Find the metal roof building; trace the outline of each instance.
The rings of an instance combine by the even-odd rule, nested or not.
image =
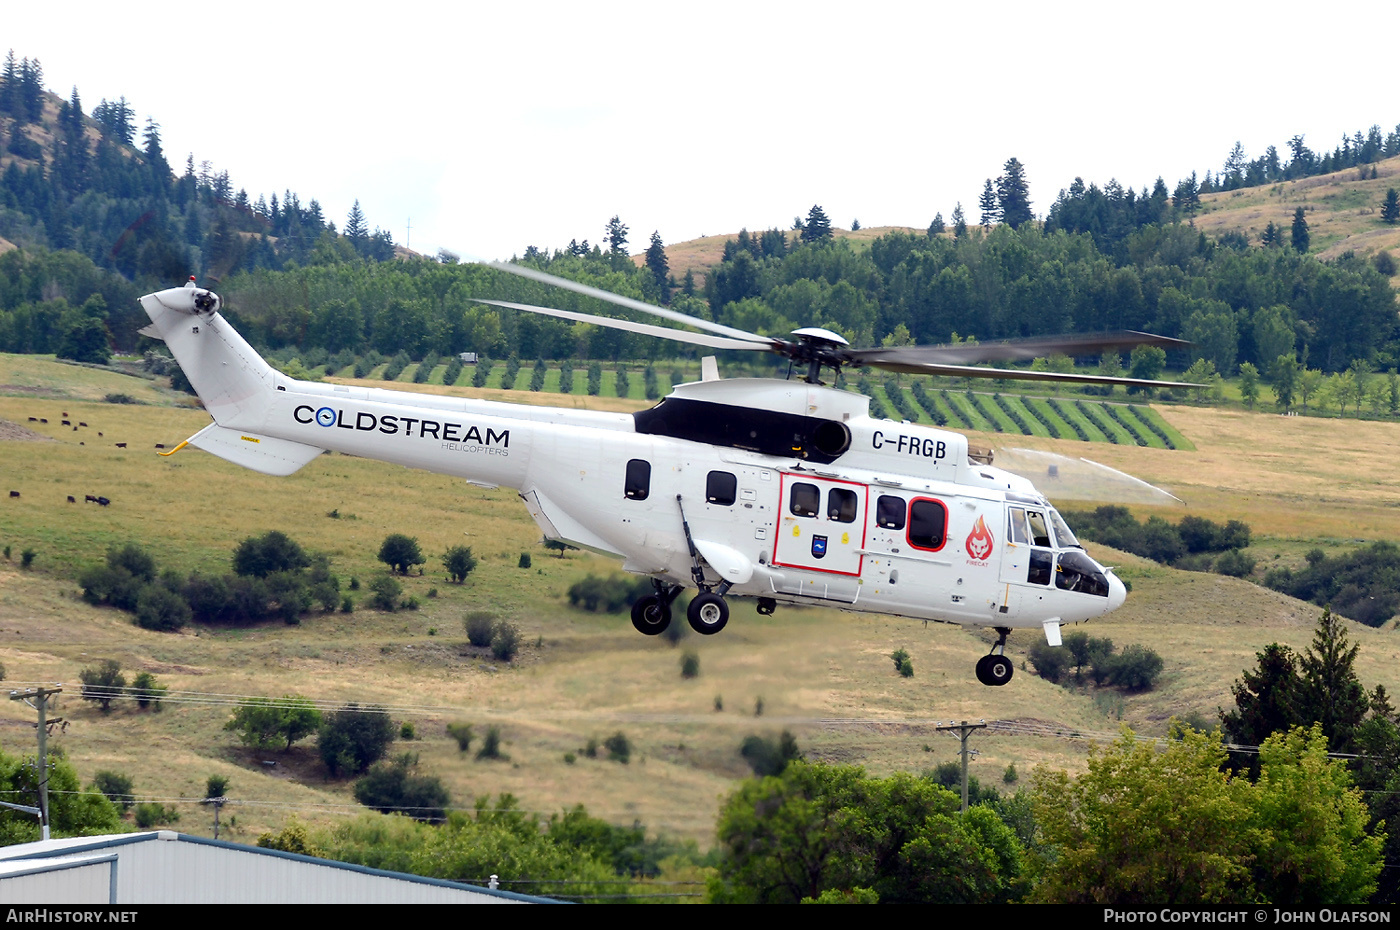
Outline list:
[[[64,839],[0,847],[0,900],[8,904],[219,904],[353,903],[357,904],[556,903],[547,899],[238,844],[164,831]]]

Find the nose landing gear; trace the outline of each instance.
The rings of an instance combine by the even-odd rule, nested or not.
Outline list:
[[[993,647],[991,653],[978,661],[976,665],[976,676],[981,683],[990,686],[1001,686],[1007,684],[1012,678],[1014,671],[1013,663],[1004,653],[1007,636],[1010,632],[1009,628],[996,628],[1000,638]]]

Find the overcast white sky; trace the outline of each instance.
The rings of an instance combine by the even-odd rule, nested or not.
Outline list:
[[[128,97],[143,125],[149,115],[161,125],[167,156],[178,169],[188,152],[225,170],[252,198],[290,188],[341,226],[356,197],[372,225],[383,226],[421,252],[446,247],[468,258],[505,258],[531,244],[554,249],[575,238],[598,242],[614,213],[630,226],[633,252],[657,229],[666,243],[738,230],[784,227],[819,202],[837,226],[927,225],[937,211],[947,219],[959,200],[972,221],[981,187],[1013,155],[1026,166],[1034,210],[1041,215],[1076,175],[1101,184],[1114,177],[1135,187],[1218,169],[1236,139],[1251,158],[1301,132],[1313,148],[1331,150],[1345,132],[1400,123],[1394,54],[1400,2],[1367,2],[1308,6],[1213,3],[943,3],[609,2],[335,4],[286,2],[112,4],[82,1],[8,8],[0,19],[0,49],[41,60],[48,88],[65,95],[77,84],[87,113],[103,98]]]

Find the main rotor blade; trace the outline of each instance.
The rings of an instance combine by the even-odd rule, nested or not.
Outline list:
[[[631,309],[661,317],[700,329],[741,340],[756,342],[766,349],[773,345],[773,340],[753,333],[704,320],[567,279],[552,275],[529,267],[502,262],[492,262],[489,267],[518,276],[555,286]]]
[[[1070,373],[1066,373],[1020,369],[1000,369],[970,366],[927,364],[906,364],[867,360],[855,363],[902,373],[988,379],[1042,381],[1165,388],[1202,388],[1208,385]]]
[[[473,298],[475,302],[501,307],[530,312],[657,337],[675,340],[717,349],[748,351],[767,351],[771,349],[771,339],[769,345],[689,332],[652,325],[576,312],[496,300]]]
[[[1172,348],[1189,348],[1190,342],[1141,332],[1121,331],[1111,333],[1045,337],[985,343],[877,348],[849,350],[855,364],[877,364],[881,362],[912,364],[974,364],[984,362],[1023,361],[1055,355],[1079,356],[1092,355],[1144,345]]]

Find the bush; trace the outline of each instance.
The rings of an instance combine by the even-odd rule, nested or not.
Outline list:
[[[501,734],[499,726],[490,726],[483,740],[482,746],[475,755],[478,760],[508,760],[509,757],[501,752]]]
[[[386,814],[397,812],[424,822],[439,822],[445,819],[445,809],[450,803],[449,793],[438,777],[419,774],[415,771],[417,760],[416,756],[406,753],[391,763],[377,763],[354,785],[354,796],[359,803]]]
[[[511,662],[519,651],[519,632],[517,626],[502,620],[496,627],[491,639],[491,648],[494,656],[500,661]]]
[[[399,739],[406,741],[411,741],[417,739],[416,729],[413,723],[406,721],[401,726],[399,732]]]
[[[619,731],[606,739],[603,744],[608,751],[610,760],[617,761],[623,764],[629,764],[632,748],[632,744],[625,734]]]
[[[136,676],[133,685],[133,689],[139,707],[143,709],[150,707],[158,713],[161,709],[161,700],[168,691],[168,687],[157,683],[155,676],[148,672],[143,671]]]
[[[170,632],[177,631],[192,619],[192,609],[183,597],[162,585],[150,584],[141,589],[136,606],[136,620],[138,625],[145,629]]]
[[[518,563],[518,568],[527,569],[532,566],[532,560],[530,554],[523,551],[520,555]]]
[[[372,593],[371,604],[377,609],[388,612],[392,612],[397,609],[402,591],[402,585],[391,576],[380,576],[370,583],[370,589]]]
[[[791,762],[802,758],[794,736],[785,729],[777,741],[751,734],[742,741],[739,752],[758,777],[776,776],[782,773]]]
[[[318,733],[318,746],[322,760],[332,776],[361,773],[385,755],[394,738],[394,727],[386,711],[382,707],[358,705],[353,703],[326,716]]]
[[[221,798],[226,796],[230,779],[225,776],[214,774],[207,777],[205,799]]]
[[[107,770],[97,771],[94,777],[93,788],[101,793],[124,812],[130,810],[134,804],[133,785],[132,779],[127,775]]]
[[[1053,647],[1042,641],[1038,641],[1030,648],[1028,656],[1035,669],[1037,675],[1053,683],[1059,683],[1064,677],[1070,665],[1071,656],[1065,648]]]
[[[108,659],[103,661],[97,668],[83,668],[79,676],[82,683],[82,699],[97,703],[103,715],[110,713],[112,701],[122,696],[126,685],[126,680],[117,661]]]
[[[1136,644],[1132,644],[1124,648],[1123,653],[1106,659],[1105,677],[1108,683],[1130,692],[1137,692],[1149,690],[1153,687],[1163,668],[1163,660],[1153,649]]]
[[[277,700],[256,698],[240,703],[232,718],[223,726],[226,731],[238,732],[243,745],[259,748],[287,750],[297,741],[317,732],[323,724],[322,715],[309,698],[288,694]]]
[[[463,723],[452,723],[447,725],[446,729],[448,736],[456,742],[460,752],[464,753],[469,750],[474,734],[472,725]]]
[[[1215,564],[1215,571],[1224,575],[1243,578],[1252,575],[1257,565],[1256,559],[1246,554],[1242,550],[1232,549],[1220,555]]]
[[[309,567],[311,560],[300,545],[282,533],[274,530],[257,537],[248,537],[239,544],[234,553],[232,567],[236,575],[264,578],[278,572],[292,572]]]
[[[416,540],[403,534],[391,534],[385,538],[377,558],[390,566],[392,572],[407,575],[412,567],[426,563]]]
[[[692,679],[699,676],[700,662],[698,655],[690,651],[686,651],[682,657],[680,663],[682,677],[685,679]]]
[[[135,813],[135,821],[137,828],[148,829],[156,826],[172,824],[179,821],[180,815],[177,809],[173,806],[169,806],[156,802],[136,804]]]
[[[453,582],[458,584],[463,583],[470,572],[474,570],[478,563],[469,547],[459,545],[449,548],[442,558],[442,562]]]

